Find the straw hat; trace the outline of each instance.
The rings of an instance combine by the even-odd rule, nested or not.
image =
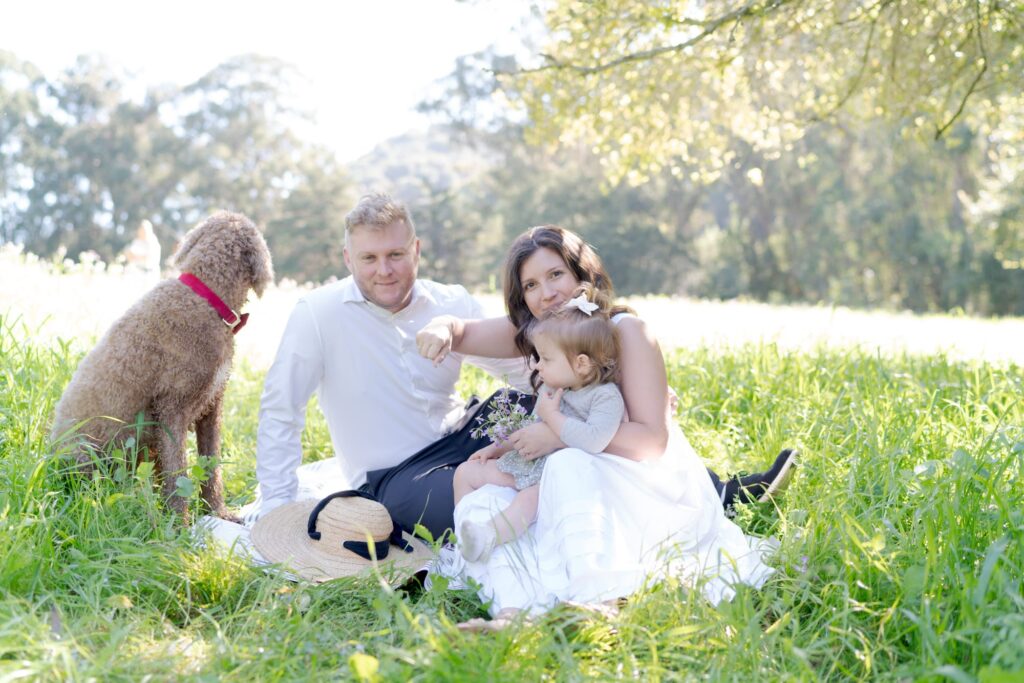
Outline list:
[[[331,495],[320,501],[300,501],[278,507],[259,519],[251,530],[251,539],[258,552],[270,562],[283,564],[296,575],[310,581],[319,582],[366,572],[375,566],[383,570],[391,566],[406,577],[425,566],[432,556],[431,550],[420,541],[405,534],[397,526],[384,506],[361,492],[346,491]]]

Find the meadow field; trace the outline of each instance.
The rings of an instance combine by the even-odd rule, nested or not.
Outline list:
[[[804,455],[796,479],[780,503],[742,507],[736,521],[750,533],[777,537],[776,574],[759,592],[741,588],[733,601],[712,607],[691,587],[672,581],[649,586],[624,602],[616,615],[568,605],[495,634],[463,634],[454,624],[485,612],[474,593],[443,588],[407,594],[371,576],[318,585],[296,584],[248,565],[216,547],[205,547],[164,508],[147,466],[133,467],[131,453],[115,453],[102,475],[89,479],[71,475],[46,441],[53,408],[83,352],[146,284],[97,267],[44,264],[7,251],[0,259],[0,681],[31,680],[636,680],[887,680],[1024,681],[1024,321],[856,312],[829,308],[657,299],[631,300],[663,340],[671,383],[681,399],[677,419],[699,453],[719,472],[760,469],[783,447],[798,446]],[[285,316],[302,287],[281,285],[248,307],[254,317],[238,338],[239,356],[227,393],[223,445],[228,500],[237,507],[254,492],[256,418],[262,380]],[[308,460],[331,455],[324,422],[312,405],[303,444]],[[491,390],[494,381],[469,369],[459,388],[466,393]]]
[[[896,354],[941,354],[953,360],[977,360],[1024,365],[1024,318],[974,318],[963,315],[920,315],[907,312],[867,311],[822,305],[776,305],[747,301],[720,302],[677,297],[632,297],[626,301],[647,321],[665,349],[706,347],[715,349],[772,342],[785,351],[813,351],[820,347],[855,348],[869,353]],[[154,282],[99,263],[52,263],[22,254],[9,245],[0,248],[0,311],[13,318],[37,340],[49,342],[63,337],[77,348],[86,348]],[[266,369],[272,360],[281,332],[295,301],[312,286],[285,281],[269,288],[261,300],[251,296],[246,309],[251,315],[245,334],[237,336],[237,356],[247,359],[256,369]],[[488,314],[499,315],[504,311],[499,292],[477,292]]]

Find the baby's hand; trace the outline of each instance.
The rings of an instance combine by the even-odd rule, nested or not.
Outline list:
[[[549,421],[551,416],[559,412],[560,402],[564,392],[561,388],[553,391],[546,387],[541,390],[537,400],[536,409],[537,414],[545,421]]]
[[[532,460],[551,453],[564,445],[556,433],[543,421],[525,426],[512,434],[509,439],[509,445],[516,450],[525,460]]]
[[[493,443],[474,452],[466,461],[475,461],[484,462],[497,457],[500,455],[497,448]]]

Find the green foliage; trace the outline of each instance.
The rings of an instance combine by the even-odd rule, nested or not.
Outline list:
[[[985,192],[979,186],[991,182],[985,168],[1000,148],[960,125],[941,142],[910,140],[884,125],[864,126],[858,133],[821,125],[812,127],[785,155],[767,155],[748,147],[738,148],[735,160],[708,189],[708,202],[715,224],[694,239],[704,277],[696,282],[695,293],[705,296],[751,295],[760,299],[840,302],[856,306],[898,306],[920,311],[947,311],[956,308],[994,314],[1024,313],[1024,300],[1014,288],[1024,285],[1024,271],[998,259],[1003,248],[994,225],[1009,227],[1006,221],[982,215]]]
[[[531,225],[554,222],[572,228],[596,246],[620,292],[837,304],[993,315],[1024,315],[1024,124],[1016,98],[995,81],[976,91],[971,107],[936,141],[916,135],[925,124],[863,111],[864,117],[792,122],[792,137],[744,113],[745,99],[736,98],[695,118],[659,114],[686,85],[662,61],[706,59],[682,53],[629,62],[637,73],[626,80],[627,62],[593,75],[601,88],[639,87],[648,68],[659,87],[607,105],[599,134],[628,124],[637,148],[658,162],[647,165],[592,139],[583,119],[524,119],[507,108],[510,84],[502,89],[492,73],[510,70],[509,59],[490,52],[465,57],[421,109],[443,117],[448,126],[390,141],[346,169],[325,149],[303,142],[296,133],[308,121],[288,104],[292,70],[275,60],[249,55],[227,61],[184,89],[160,88],[130,99],[124,74],[98,58],[81,58],[65,74],[50,80],[6,52],[0,55],[0,241],[14,241],[57,262],[92,249],[108,262],[124,249],[142,218],[150,219],[168,257],[177,238],[208,211],[222,207],[250,213],[264,229],[279,276],[315,282],[342,275],[343,218],[360,192],[387,189],[410,203],[423,244],[421,276],[476,288],[499,289],[503,253],[511,237]],[[606,20],[614,24],[607,40],[649,11],[656,19],[646,39],[654,40],[671,24],[672,8],[591,2],[574,9],[574,30],[588,31]],[[767,6],[739,21],[731,50],[744,55],[721,67],[730,73],[764,37],[751,21],[775,22],[810,9],[804,2]],[[853,22],[878,14],[878,31],[897,9],[909,17],[967,10],[919,3],[882,3]],[[992,45],[1003,45],[1014,24],[993,17],[1014,15],[1010,5],[992,10]],[[703,100],[731,92],[714,67],[696,96]],[[992,77],[1017,58],[1018,47],[990,51]],[[641,141],[649,134],[687,142],[687,153]],[[795,62],[772,61],[784,75],[810,58],[792,45]],[[750,83],[768,81],[767,57],[758,56]],[[547,127],[558,130],[559,145],[531,146]],[[817,10],[801,31],[832,15],[832,8]],[[566,70],[551,69],[525,78],[566,78]],[[785,32],[777,43],[767,40],[766,55],[792,39]],[[566,98],[576,92],[570,78],[556,87]],[[691,16],[674,29],[685,32],[696,27]],[[885,40],[920,41],[919,34]]]
[[[289,105],[291,82],[298,76],[292,68],[277,59],[251,54],[231,59],[217,66],[194,83],[183,88],[175,103],[180,117],[180,136],[190,143],[185,163],[192,177],[190,192],[196,202],[189,209],[201,215],[220,208],[229,208],[245,213],[261,226],[276,215],[290,191],[305,181],[305,173],[311,170],[309,163],[300,167],[301,154],[308,149],[292,131],[309,116]]]
[[[321,149],[310,149],[303,152],[296,165],[295,185],[278,205],[272,208],[271,216],[265,225],[265,236],[273,256],[275,273],[301,281],[322,282],[333,276],[342,276],[344,237],[344,217],[356,202],[348,175],[331,154]]]
[[[523,69],[490,51],[460,59],[440,94],[421,105],[453,125],[461,137],[502,154],[502,162],[477,183],[501,222],[507,239],[531,224],[560,223],[581,233],[598,249],[622,293],[666,292],[718,298],[747,297],[770,301],[800,301],[1005,315],[1024,314],[1024,248],[1021,92],[1024,57],[1021,3],[813,2],[652,3],[627,0],[580,2],[568,0],[547,5],[539,66]],[[516,110],[495,116],[510,99]]]
[[[83,250],[93,250],[109,261],[129,240],[142,218],[154,218],[156,223],[164,197],[173,197],[180,179],[158,161],[178,156],[186,147],[160,120],[159,110],[165,99],[161,93],[151,93],[141,102],[130,101],[122,91],[122,81],[115,68],[99,58],[82,57],[57,80],[49,83],[33,71],[33,78],[14,91],[35,102],[31,111],[21,111],[18,145],[11,151],[19,176],[3,187],[3,192],[14,194],[14,204],[22,209],[11,213],[5,237],[22,242],[31,250],[48,256],[62,247],[75,256]]]
[[[918,123],[906,120],[893,123],[878,115],[858,120],[803,121],[796,136],[770,145],[753,138],[764,126],[728,130],[729,118],[677,117],[670,126],[648,112],[664,105],[678,75],[661,73],[669,93],[658,90],[601,109],[602,129],[590,132],[574,115],[554,122],[495,113],[510,90],[536,76],[581,106],[615,85],[601,80],[590,94],[577,91],[572,76],[557,69],[496,82],[492,73],[509,72],[508,59],[486,52],[459,60],[439,95],[421,106],[452,126],[452,142],[495,154],[501,161],[459,191],[472,198],[461,219],[502,236],[477,258],[499,273],[505,245],[527,226],[554,222],[576,230],[597,248],[620,293],[675,293],[714,298],[748,297],[764,301],[797,301],[932,311],[964,310],[975,314],[1024,315],[1024,230],[1022,224],[1024,118],[1003,98],[1000,111],[983,120],[975,115],[950,126],[939,141],[918,134]],[[688,141],[693,154],[666,150],[644,142],[637,145],[660,159],[650,167],[618,157],[593,139],[618,126],[635,126],[638,135],[664,135]],[[720,149],[706,150],[707,137],[698,131],[689,136],[672,127],[724,125]],[[630,3],[589,3],[578,8],[580,23],[615,12]],[[553,144],[529,145],[550,123]],[[619,181],[628,170],[637,174]]]
[[[1014,175],[1017,161],[1013,148],[959,126],[942,141],[921,141],[881,123],[850,131],[823,123],[814,126],[784,154],[768,154],[736,140],[730,163],[713,182],[704,184],[693,166],[677,177],[666,171],[635,187],[623,183],[608,185],[600,158],[581,146],[542,150],[526,145],[518,127],[511,124],[498,133],[476,132],[474,143],[502,157],[500,162],[460,187],[456,200],[444,204],[444,215],[454,237],[464,225],[475,229],[463,239],[462,267],[449,273],[486,287],[488,274],[500,273],[506,245],[527,226],[550,222],[576,230],[597,248],[620,294],[677,293],[710,298],[750,297],[756,300],[822,302],[862,307],[907,308],[918,311],[964,310],[974,314],[1024,315],[1024,270],[1021,266],[1019,186],[1024,175]],[[433,212],[428,205],[425,234],[434,235]],[[424,252],[428,260],[436,242],[426,242]]]
[[[760,468],[783,446],[798,446],[804,451],[797,478],[778,509],[771,505],[743,508],[738,520],[747,531],[775,534],[783,543],[773,563],[778,572],[761,591],[741,590],[733,601],[714,608],[676,580],[650,586],[625,602],[617,616],[569,605],[491,636],[457,632],[453,624],[481,614],[481,603],[469,593],[435,589],[408,597],[371,579],[341,580],[318,586],[295,584],[250,568],[220,550],[200,547],[164,507],[148,462],[136,467],[130,452],[100,466],[101,477],[81,477],[49,449],[46,436],[52,409],[78,358],[65,343],[43,348],[27,341],[32,333],[5,319],[0,322],[0,552],[0,677],[45,680],[173,678],[265,680],[362,677],[367,680],[709,679],[714,680],[902,680],[924,678],[1012,680],[1024,671],[1024,417],[1022,369],[928,357],[882,357],[857,351],[821,350],[808,354],[783,354],[775,346],[677,351],[668,355],[669,380],[681,398],[678,419],[695,448],[719,471]],[[257,404],[262,377],[244,365],[233,376],[226,398],[223,452],[229,497],[236,505],[252,495]],[[313,422],[305,437],[306,448],[322,456],[331,449],[328,434]],[[497,385],[475,370],[463,376],[462,390],[485,395]]]
[[[506,91],[526,110],[536,140],[584,140],[606,160],[610,176],[638,182],[665,169],[681,172],[680,162],[696,164],[711,178],[726,168],[735,139],[761,151],[778,151],[801,136],[809,123],[826,119],[853,126],[881,117],[891,121],[905,121],[929,137],[939,138],[966,114],[974,123],[995,121],[1020,109],[1021,74],[1024,70],[1024,12],[1019,2],[853,2],[719,0],[703,3],[618,0],[597,3],[562,0],[548,5],[543,19],[547,31],[536,67],[505,72]]]
[[[95,251],[103,261],[113,262],[129,242],[142,219],[150,219],[167,258],[182,235],[211,211],[222,209],[244,212],[262,227],[282,257],[277,273],[301,280],[322,280],[340,271],[340,221],[353,199],[347,175],[323,149],[303,141],[293,132],[307,117],[289,104],[293,70],[276,60],[251,54],[230,59],[184,88],[159,87],[134,98],[125,93],[128,79],[121,71],[97,57],[81,57],[60,77],[49,81],[30,65],[21,63],[8,53],[0,54],[0,192],[0,241],[20,242],[29,251],[47,257],[66,253],[73,259],[86,250]]]
[[[422,244],[420,270],[423,277],[446,283],[483,284],[493,272],[490,261],[501,248],[493,242],[500,232],[488,205],[490,198],[475,180],[493,166],[496,156],[487,148],[457,143],[448,138],[455,131],[448,126],[424,132],[409,132],[379,145],[370,153],[350,164],[349,170],[359,186],[367,191],[386,189],[409,206]]]

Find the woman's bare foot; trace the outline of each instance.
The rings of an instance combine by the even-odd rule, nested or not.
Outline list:
[[[564,601],[559,604],[563,607],[593,614],[608,619],[618,616],[621,607],[626,602],[621,598],[614,598],[605,601],[593,603],[583,603],[571,601]]]
[[[515,608],[505,608],[498,613],[493,619],[474,618],[458,624],[457,627],[460,631],[480,633],[485,632],[498,632],[519,621],[518,616],[522,610]]]

